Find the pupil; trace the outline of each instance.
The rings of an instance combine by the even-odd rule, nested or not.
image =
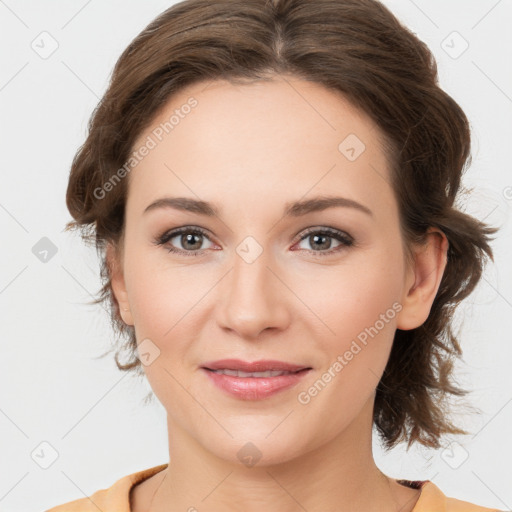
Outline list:
[[[189,235],[184,235],[185,237],[186,242],[184,243],[188,244],[189,242],[193,244],[191,245],[194,245],[193,238],[195,237],[199,237],[199,235],[195,234],[187,234]],[[200,241],[195,243],[197,244],[195,245],[199,244],[200,247]],[[194,250],[197,247],[193,247]]]
[[[320,238],[320,240],[323,239],[324,241],[329,237],[327,237],[323,235],[313,235],[313,238],[315,241],[316,244]],[[324,244],[320,243],[320,245],[322,245],[327,246],[324,248],[329,248],[329,243],[324,242]]]

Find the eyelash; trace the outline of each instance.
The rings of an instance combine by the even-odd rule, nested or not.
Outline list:
[[[312,234],[326,235],[327,237],[335,239],[341,243],[341,245],[333,249],[326,251],[317,251],[307,250],[305,251],[316,256],[322,257],[331,255],[339,251],[344,247],[350,247],[355,245],[354,239],[349,235],[336,229],[325,227],[321,229],[315,228],[308,228],[304,234],[296,243],[300,243]],[[177,236],[184,233],[204,236],[209,240],[208,234],[201,228],[188,226],[165,232],[154,240],[155,245],[164,246],[168,241]],[[188,251],[178,249],[172,246],[165,247],[171,253],[183,254],[187,256],[196,256],[205,250],[203,249]]]

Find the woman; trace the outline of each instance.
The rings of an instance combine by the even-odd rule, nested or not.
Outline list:
[[[467,433],[447,420],[446,398],[465,394],[450,379],[453,359],[462,352],[450,325],[454,309],[478,284],[494,230],[453,206],[470,151],[469,121],[454,100],[438,87],[435,61],[427,48],[376,0],[184,0],[165,11],[130,44],[117,62],[109,87],[92,118],[88,137],[73,161],[66,201],[74,220],[67,227],[83,229],[85,239],[93,239],[102,257],[105,283],[98,301],[107,301],[133,360],[117,367],[146,375],[153,391],[167,411],[170,462],[129,475],[89,497],[58,506],[50,511],[288,510],[386,511],[487,511],[491,509],[446,496],[432,481],[394,480],[380,471],[372,457],[372,425],[388,450],[401,441],[437,448],[443,435]]]

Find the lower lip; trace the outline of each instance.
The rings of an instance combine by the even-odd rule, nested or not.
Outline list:
[[[297,384],[310,370],[302,370],[298,372],[274,377],[237,377],[221,374],[202,368],[215,385],[226,392],[235,397],[244,400],[258,400],[263,399],[290,388]]]

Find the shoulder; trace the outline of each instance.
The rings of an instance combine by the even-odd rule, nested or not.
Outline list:
[[[421,493],[417,503],[411,512],[430,512],[434,510],[437,512],[505,512],[495,508],[489,508],[453,497],[449,497],[444,494],[442,490],[431,481],[423,481],[421,484]]]
[[[53,507],[44,512],[98,512],[99,509],[103,512],[130,512],[130,492],[134,486],[166,468],[168,464],[163,464],[157,466],[133,473],[125,476],[117,480],[114,484],[107,488],[101,489],[88,496],[64,503]]]
[[[447,507],[447,512],[506,512],[495,508],[489,508],[465,501],[454,498],[446,497]]]

